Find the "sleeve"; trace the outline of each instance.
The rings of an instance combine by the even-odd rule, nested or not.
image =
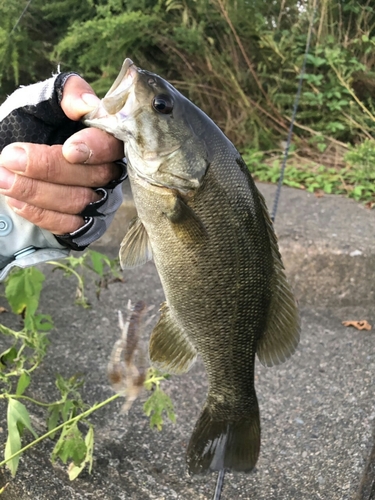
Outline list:
[[[39,228],[16,214],[9,208],[5,201],[5,197],[0,195],[0,281],[2,281],[13,267],[28,267],[45,261],[54,260],[65,257],[69,254],[69,250],[57,241],[52,234]]]
[[[127,177],[125,160],[119,162],[123,168],[123,174],[120,179],[98,189],[103,196],[98,202],[90,204],[81,215],[84,217],[85,222],[83,227],[73,233],[56,236],[32,224],[16,214],[7,206],[4,196],[0,195],[0,281],[4,278],[11,268],[15,266],[24,267],[48,260],[59,258],[68,255],[69,249],[82,250],[105,233],[122,201],[121,182]],[[68,78],[76,73],[60,73],[45,81],[17,89],[0,107],[0,151],[7,145],[14,142],[29,142],[43,144],[63,144],[68,137],[85,127],[82,123],[69,120],[60,107],[64,85]]]

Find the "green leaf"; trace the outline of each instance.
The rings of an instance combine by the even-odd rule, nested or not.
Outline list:
[[[5,460],[9,459],[14,454],[18,452],[21,448],[21,437],[23,429],[26,428],[32,433],[35,438],[37,438],[37,436],[33,429],[32,429],[28,412],[25,406],[21,403],[13,398],[9,398],[7,414],[7,420],[8,434],[4,456]],[[12,476],[14,477],[17,471],[20,456],[16,456],[7,463],[7,466],[11,472]]]
[[[101,277],[103,276],[103,272],[104,268],[103,262],[109,263],[106,261],[106,257],[102,254],[98,252],[94,251],[90,251],[90,255],[94,271]]]
[[[92,425],[90,425],[88,432],[85,438],[85,442],[87,449],[85,460],[90,463],[89,464],[89,473],[91,473],[92,469],[93,461],[94,441],[94,429]]]
[[[88,432],[85,438],[86,454],[83,460],[80,465],[75,465],[74,463],[70,464],[68,474],[71,481],[77,478],[84,468],[86,464],[89,464],[89,474],[92,470],[93,459],[94,439],[94,431],[93,426],[90,425]]]
[[[308,54],[306,59],[316,67],[320,67],[322,65],[326,63],[326,60],[323,58],[317,56],[311,55],[313,54]]]
[[[159,431],[162,429],[163,421],[163,412],[166,412],[168,418],[174,423],[176,419],[174,411],[173,404],[170,398],[165,392],[160,389],[156,389],[144,404],[143,408],[146,416],[150,417],[150,428],[156,427]]]
[[[0,371],[13,363],[13,361],[17,358],[18,354],[18,350],[13,346],[5,351],[0,355]]]
[[[56,444],[51,456],[52,463],[58,458],[60,458],[64,464],[70,459],[72,459],[75,465],[80,465],[86,456],[87,447],[82,437],[82,434],[78,428],[77,424],[75,421],[73,424],[64,427],[57,443]]]
[[[61,405],[59,404],[54,404],[56,405],[51,405],[48,410],[49,411],[49,415],[47,419],[47,423],[48,431],[51,431],[56,428],[59,420],[59,417]],[[50,436],[52,440],[56,434],[54,433]]]
[[[27,428],[37,440],[37,436],[31,425],[30,419],[28,411],[24,405],[18,401],[12,398],[9,398],[8,411],[8,425],[9,423],[9,419],[17,424],[18,428],[22,427],[23,428]]]
[[[355,186],[353,190],[353,195],[356,196],[361,196],[362,193],[365,188],[363,187],[365,186],[358,185],[360,186]]]
[[[330,183],[325,183],[323,188],[324,192],[328,193],[326,194],[331,194],[332,192],[333,185]]]
[[[63,397],[69,393],[69,387],[67,383],[63,377],[59,374],[57,374],[56,377],[56,382],[55,382],[58,389]]]
[[[52,319],[50,315],[40,314],[38,314],[33,317],[33,323],[35,330],[40,331],[50,331],[54,326]]]
[[[284,184],[290,187],[300,188],[302,183],[298,182],[292,180],[284,179]]]
[[[73,269],[79,266],[82,266],[84,262],[85,256],[86,255],[82,255],[79,257],[75,257],[72,255],[63,260],[67,263],[66,270],[67,275],[68,275],[70,274],[69,269],[70,266]]]
[[[67,421],[68,419],[68,417],[72,408],[74,408],[74,404],[73,401],[69,400],[66,400],[61,409],[61,414],[63,421]]]
[[[29,374],[27,372],[23,372],[19,378],[16,390],[16,395],[22,395],[29,385],[31,381]]]
[[[317,147],[319,151],[319,152],[323,153],[326,149],[327,148],[327,144],[323,143],[317,143]]]
[[[38,307],[40,295],[45,277],[42,272],[35,268],[31,267],[26,269],[18,269],[12,272],[6,282],[5,294],[10,306],[15,314],[22,314],[27,308],[27,313],[32,316],[36,311]]]
[[[19,431],[17,426],[17,422],[15,418],[13,418],[12,412],[11,401],[14,401],[9,398],[7,417],[7,422],[8,434],[6,444],[5,446],[4,459],[7,460],[14,454],[18,452],[21,448],[21,440]],[[7,466],[11,473],[13,477],[15,477],[17,470],[19,462],[19,455],[7,462]]]

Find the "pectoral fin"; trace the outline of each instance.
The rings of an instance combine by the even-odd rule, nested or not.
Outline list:
[[[137,267],[152,259],[152,250],[149,238],[144,226],[137,216],[131,223],[127,232],[121,244],[119,256],[122,269]]]
[[[272,288],[272,296],[266,328],[262,336],[259,340],[257,348],[257,354],[260,361],[263,365],[270,366],[283,363],[287,359],[294,353],[298,345],[300,336],[300,319],[297,304],[290,286],[284,272],[284,268],[278,248],[276,236],[273,229],[273,225],[268,214],[263,197],[260,195],[269,234],[274,265],[274,274],[271,286]]]
[[[169,209],[164,212],[164,213],[171,223],[173,230],[178,238],[182,240],[187,240],[188,242],[201,243],[208,237],[207,231],[199,217],[195,213],[184,201],[177,196],[175,196]]]
[[[173,374],[179,374],[187,372],[196,359],[197,354],[195,349],[185,334],[175,322],[170,313],[168,306],[164,303],[161,309],[162,312],[158,322],[153,331],[150,339],[149,348],[150,359],[153,365],[162,371]]]

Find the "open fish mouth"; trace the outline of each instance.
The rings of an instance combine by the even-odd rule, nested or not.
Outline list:
[[[124,121],[134,112],[135,98],[132,91],[138,77],[138,69],[130,58],[126,58],[122,66],[120,73],[109,90],[101,101],[98,107],[84,116],[84,123],[89,126],[94,126],[111,132],[114,120],[118,123]]]
[[[133,62],[130,58],[126,58],[118,75],[116,79],[106,94],[105,98],[110,95],[115,95],[122,91],[127,90],[133,83],[135,74],[137,73],[137,69]]]
[[[131,90],[136,82],[138,75],[138,69],[130,58],[126,58],[119,74],[115,81],[105,96],[102,101],[102,105],[105,111],[109,114],[116,114],[120,120],[129,116],[131,109],[130,105],[132,100],[128,98],[131,94]]]

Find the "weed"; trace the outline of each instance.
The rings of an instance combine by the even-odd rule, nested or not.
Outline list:
[[[51,316],[43,314],[38,311],[40,295],[45,277],[41,271],[35,268],[13,270],[7,280],[5,286],[5,294],[12,312],[22,318],[22,328],[18,331],[0,324],[0,332],[9,338],[10,346],[0,353],[0,399],[7,400],[7,439],[5,445],[4,460],[0,462],[0,467],[6,464],[14,477],[18,468],[20,455],[46,438],[57,439],[51,455],[52,462],[59,459],[65,464],[69,462],[68,473],[71,480],[75,479],[85,467],[92,468],[94,439],[94,427],[88,419],[89,415],[120,397],[118,393],[104,401],[91,406],[84,402],[80,393],[84,380],[76,375],[65,380],[60,374],[56,378],[56,387],[60,396],[52,403],[42,402],[27,396],[26,392],[32,381],[32,374],[46,357],[49,341],[47,336],[54,326]],[[121,279],[117,264],[98,252],[89,251],[79,257],[69,257],[62,262],[50,263],[68,275],[74,275],[77,280],[77,303],[86,308],[90,306],[84,292],[83,268],[89,268],[100,278],[97,282],[97,296],[101,287],[114,279]],[[162,428],[163,420],[162,416],[165,411],[170,420],[176,421],[171,400],[160,387],[161,382],[167,377],[150,369],[145,381],[145,387],[152,392],[144,407],[145,412],[150,418],[151,427]],[[46,414],[46,433],[38,437],[31,424],[30,413],[23,402],[45,408]],[[25,430],[32,434],[35,440],[22,448],[22,443]]]
[[[328,167],[313,161],[303,160],[295,154],[290,155],[285,171],[284,184],[288,186],[307,190],[309,192],[321,192],[329,194],[341,194],[362,202],[375,202],[375,152],[374,141],[366,141],[359,146],[351,148],[344,158],[347,164],[344,168],[336,167]],[[281,156],[272,155],[267,157],[267,154],[256,150],[248,149],[243,153],[243,157],[255,179],[262,182],[276,183],[280,177]]]

